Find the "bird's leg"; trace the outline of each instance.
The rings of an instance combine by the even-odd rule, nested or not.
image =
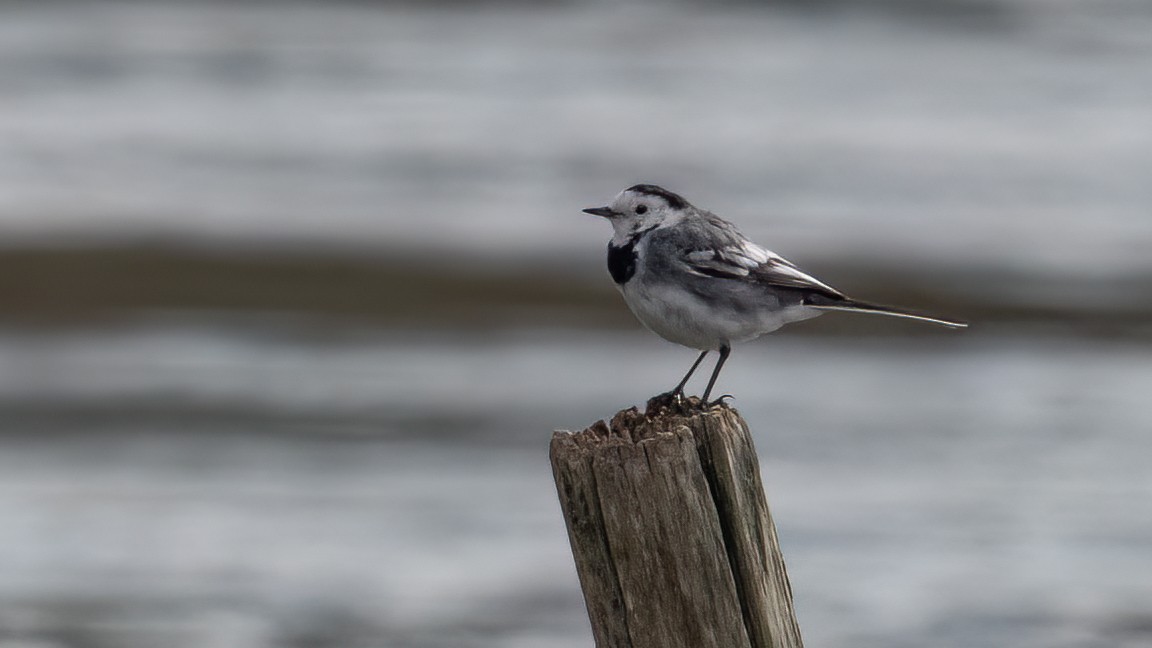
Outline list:
[[[683,396],[683,391],[688,381],[709,351],[705,349],[698,357],[687,373],[674,389],[672,390],[671,395],[678,400]]]
[[[722,368],[730,353],[731,349],[730,345],[726,343],[719,348],[719,358],[701,400],[702,407],[706,408],[722,402],[724,397],[717,399],[716,403],[709,403],[708,398]]]

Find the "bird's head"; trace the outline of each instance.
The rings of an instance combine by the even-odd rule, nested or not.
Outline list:
[[[679,220],[693,207],[683,197],[656,185],[639,184],[622,191],[608,206],[584,209],[584,212],[606,218],[612,223],[617,239],[625,239],[638,232]]]

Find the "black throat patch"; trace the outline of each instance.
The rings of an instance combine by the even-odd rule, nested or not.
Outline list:
[[[635,273],[637,256],[635,249],[635,239],[631,239],[622,246],[616,246],[610,243],[608,247],[607,261],[609,272],[614,282],[619,285],[626,283]]]
[[[614,282],[622,286],[635,274],[638,255],[635,251],[635,247],[642,237],[654,230],[656,226],[634,233],[624,245],[616,246],[609,242],[607,259],[609,272]]]

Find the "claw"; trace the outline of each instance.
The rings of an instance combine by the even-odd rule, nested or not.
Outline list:
[[[725,399],[731,399],[735,397],[731,394],[723,394],[714,400],[707,403],[703,405],[703,409],[709,409],[717,406],[726,405]]]

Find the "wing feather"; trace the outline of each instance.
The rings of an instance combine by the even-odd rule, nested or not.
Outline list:
[[[745,239],[741,238],[729,244],[719,247],[687,251],[684,258],[690,272],[704,276],[733,279],[748,279],[765,285],[815,291],[833,297],[843,298],[842,293],[802,271],[792,263],[775,253]]]

